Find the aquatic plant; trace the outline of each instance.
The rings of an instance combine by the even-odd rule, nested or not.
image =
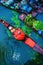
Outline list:
[[[31,29],[27,26],[23,25],[25,26],[22,26],[22,30],[23,30],[25,34],[29,35],[32,31],[32,29]]]
[[[43,23],[40,21],[34,21],[33,24],[33,28],[36,28],[36,30],[42,30],[43,32]]]
[[[13,11],[14,15],[11,19],[13,23],[14,21],[15,25],[13,26],[20,28],[24,31],[25,34],[29,35],[30,34],[32,30],[28,27],[26,26],[28,25],[23,24],[24,23],[18,19],[19,14],[15,12],[14,13]],[[23,25],[21,26],[22,23]]]
[[[30,26],[34,25],[33,24],[33,20],[32,22],[33,17],[31,15],[27,15],[25,19],[24,18],[24,22]]]
[[[13,26],[20,27],[20,20],[18,18],[18,13],[15,12],[15,14],[13,11],[14,15],[11,19],[15,25]]]
[[[33,18],[31,14],[28,14],[24,20],[25,23],[33,28],[37,30],[43,30],[43,22],[37,20]]]

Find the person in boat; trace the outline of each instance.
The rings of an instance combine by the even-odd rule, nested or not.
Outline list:
[[[43,55],[43,49],[34,41],[29,37],[26,35],[24,33],[21,29],[13,27],[13,26],[4,21],[5,20],[0,19],[0,22],[12,33],[13,37],[19,41],[22,41],[27,45],[36,51]]]

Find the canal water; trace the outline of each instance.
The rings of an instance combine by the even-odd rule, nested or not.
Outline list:
[[[4,58],[7,65],[22,65],[29,60],[33,60],[31,59],[35,58],[35,56],[36,52],[32,49],[23,43],[23,42],[15,40],[12,35],[9,39],[7,32],[6,33],[6,29],[0,22],[0,48],[3,47],[4,47]],[[12,20],[11,19],[13,16],[14,15],[12,10],[10,10],[2,6],[0,6],[0,18],[3,18],[4,19],[9,23],[13,25],[14,25]],[[30,36],[33,40],[37,42],[39,45],[43,47],[43,39],[40,37],[34,32],[32,32]],[[16,14],[15,10],[14,12],[17,16],[18,15],[20,14]],[[21,21],[21,25],[24,24],[24,22],[23,24],[21,20],[20,23]],[[2,60],[1,62],[3,62]],[[11,33],[10,32],[10,34],[11,34]],[[3,65],[3,64],[2,63],[2,65]]]

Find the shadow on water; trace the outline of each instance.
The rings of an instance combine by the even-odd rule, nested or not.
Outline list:
[[[6,63],[4,57],[4,47],[1,47],[0,50],[0,65],[6,65]]]
[[[43,56],[41,54],[37,54],[35,58],[32,60],[27,61],[24,65],[43,65]]]

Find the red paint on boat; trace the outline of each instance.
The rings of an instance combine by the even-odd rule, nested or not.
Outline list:
[[[42,54],[43,56],[43,50],[40,46],[39,48],[39,45],[35,43],[37,42],[35,42],[30,38],[24,34],[24,33],[21,29],[17,28],[15,28],[9,24],[4,21],[5,20],[0,20],[1,23],[9,30],[10,30],[10,31],[14,37],[16,39],[24,42],[24,43],[32,48],[36,51]]]
[[[26,45],[27,45],[33,48],[35,46],[35,42],[30,38],[25,35],[24,32],[20,29],[19,28],[15,28],[4,21],[6,21],[0,20],[6,28],[7,27],[9,29],[9,27],[12,27],[10,30],[11,32],[12,33],[15,39],[20,40],[21,41],[22,40],[23,41],[25,39],[25,41],[24,41]],[[26,38],[26,39],[25,38]]]
[[[25,40],[25,44],[31,47],[32,49],[34,47],[36,43],[30,38],[28,38]]]
[[[24,32],[22,30],[18,29],[16,29],[14,33],[13,31],[13,37],[14,35],[15,39],[19,40],[23,40],[25,36]]]

